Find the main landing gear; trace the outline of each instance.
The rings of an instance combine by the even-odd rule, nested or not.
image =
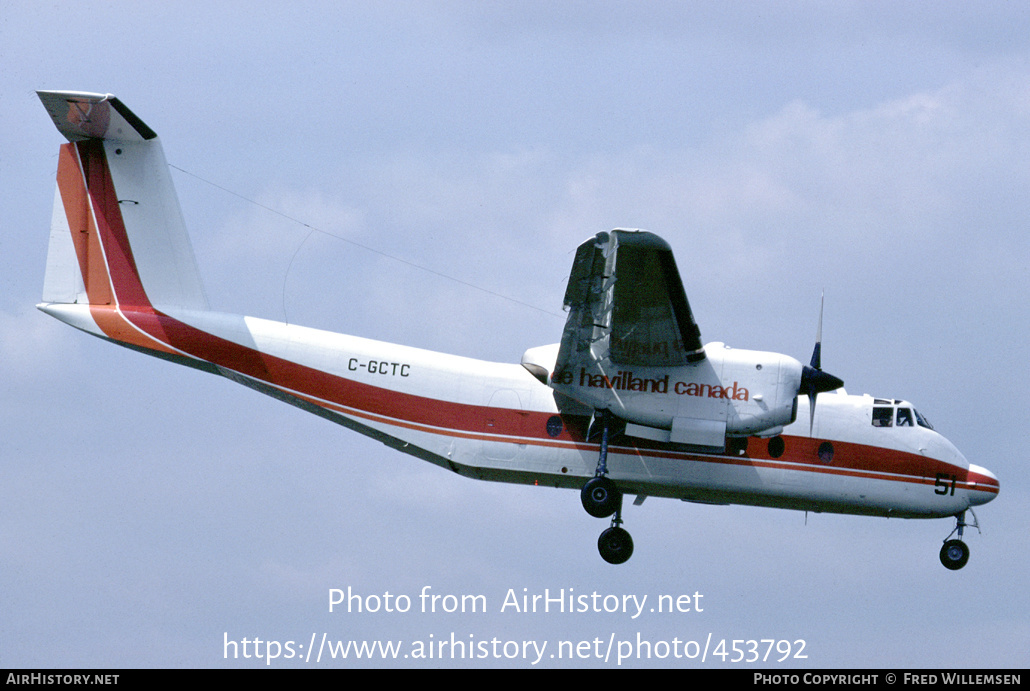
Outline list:
[[[965,511],[956,514],[956,527],[944,542],[940,552],[941,563],[950,570],[958,570],[964,567],[969,558],[970,552],[968,547],[962,540],[964,529],[967,525],[971,525],[979,530],[978,522],[974,512],[973,516],[974,520],[972,524],[965,523]],[[952,535],[957,533],[957,539],[951,539]]]
[[[585,510],[592,516],[599,518],[612,517],[611,526],[602,533],[598,540],[598,549],[603,559],[612,564],[622,564],[632,556],[633,544],[630,534],[621,527],[622,494],[615,482],[608,477],[606,463],[611,424],[611,414],[605,409],[601,415],[602,426],[599,458],[595,474],[581,489],[581,500]]]

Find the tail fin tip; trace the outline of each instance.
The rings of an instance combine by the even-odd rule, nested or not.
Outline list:
[[[50,91],[38,90],[37,94],[58,130],[71,142],[93,139],[101,139],[119,141],[145,141],[158,137],[154,131],[112,94],[66,91]]]

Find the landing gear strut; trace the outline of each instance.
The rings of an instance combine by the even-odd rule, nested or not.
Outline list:
[[[611,564],[622,564],[632,556],[633,544],[630,534],[621,525],[622,492],[608,476],[606,463],[611,424],[611,413],[604,409],[601,414],[602,427],[599,459],[594,476],[581,489],[581,502],[589,515],[599,518],[613,516],[611,526],[602,533],[598,540],[598,549],[603,559]]]
[[[965,511],[956,514],[956,527],[944,542],[940,552],[941,563],[950,570],[957,570],[963,568],[969,559],[970,552],[968,547],[962,540],[964,529],[968,524],[979,529],[978,522],[974,513],[974,522],[970,524],[965,522]],[[957,540],[950,537],[957,533]]]

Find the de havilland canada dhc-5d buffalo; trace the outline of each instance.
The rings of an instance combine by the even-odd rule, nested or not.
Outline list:
[[[962,540],[968,511],[997,497],[1000,482],[988,469],[971,464],[906,401],[845,394],[842,381],[821,369],[820,333],[809,365],[780,354],[703,344],[668,243],[650,232],[620,229],[596,234],[577,249],[564,299],[568,317],[559,344],[528,349],[519,363],[492,363],[209,309],[160,141],[151,129],[113,95],[42,90],[38,96],[68,144],[61,145],[41,311],[84,331],[143,353],[220,375],[379,440],[389,446],[473,479],[577,489],[589,515],[612,520],[597,542],[602,558],[613,564],[628,560],[634,545],[623,525],[623,496],[634,495],[637,506],[649,495],[709,504],[739,504],[819,512],[905,518],[955,517],[956,524],[939,554],[948,569],[964,567],[970,552]]]

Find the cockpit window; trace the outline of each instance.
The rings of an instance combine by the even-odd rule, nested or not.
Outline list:
[[[872,417],[871,421],[873,426],[883,428],[895,426],[900,427],[912,427],[916,424],[930,430],[934,429],[930,422],[915,409],[906,407],[895,407],[890,400],[876,399],[872,411]],[[896,404],[902,401],[892,401]]]
[[[917,425],[933,430],[934,428],[930,422],[916,410],[914,412],[916,417]]]

